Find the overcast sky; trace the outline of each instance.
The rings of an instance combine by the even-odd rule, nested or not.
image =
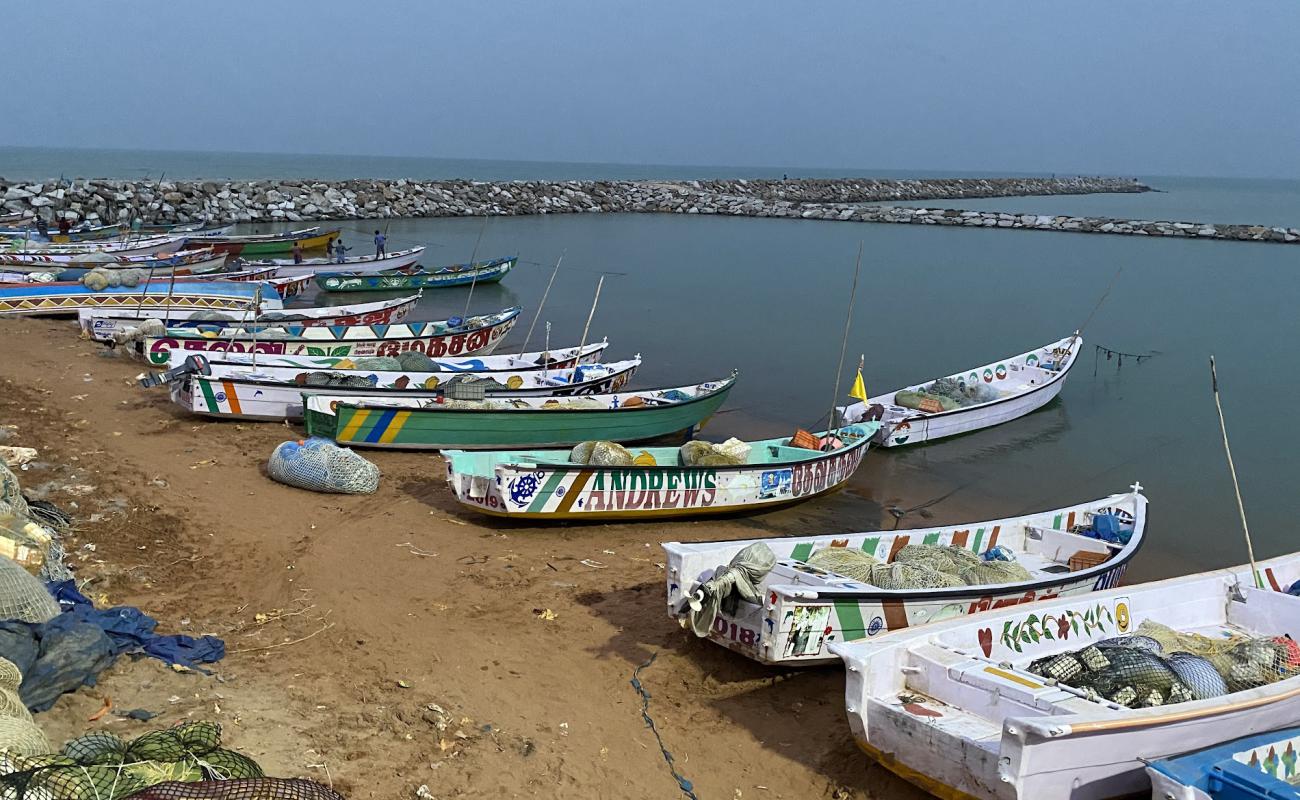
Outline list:
[[[269,0],[215,4],[166,0],[67,0],[57,3],[7,3],[0,145],[321,153],[673,164],[1300,177],[1299,2],[1097,0],[1089,2],[767,2],[763,0],[566,0],[502,2],[491,0]]]

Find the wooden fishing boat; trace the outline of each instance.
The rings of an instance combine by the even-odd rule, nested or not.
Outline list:
[[[713,414],[726,398],[735,381],[735,374],[723,380],[675,388],[564,398],[518,398],[506,400],[459,401],[343,396],[305,391],[306,425],[309,435],[325,437],[350,446],[408,449],[491,449],[573,445],[585,440],[642,441],[692,428]]]
[[[147,224],[142,226],[141,232],[145,234],[170,234],[183,235],[192,240],[200,240],[206,238],[227,236],[231,234],[236,226],[232,223],[215,225],[202,223],[193,223],[189,224]]]
[[[1151,782],[1151,800],[1300,800],[1300,726],[1241,737],[1210,747],[1148,763],[1145,770]]]
[[[272,266],[252,269],[244,269],[217,273],[207,276],[209,279],[240,281],[265,281],[275,276],[276,268]]]
[[[10,263],[0,260],[0,281],[8,283],[63,281],[78,281],[94,269],[111,272],[133,269],[145,273],[147,279],[168,279],[172,276],[189,276],[198,279],[221,278],[226,257],[206,251],[187,251],[168,258],[142,260],[139,266],[132,264],[121,264],[114,261],[104,263],[76,262],[79,266],[71,266],[58,262],[28,262]]]
[[[257,286],[247,283],[206,281],[173,281],[156,279],[134,287],[122,286],[93,290],[78,282],[55,282],[0,285],[0,315],[54,315],[75,314],[82,309],[114,309],[131,311],[167,307],[179,309],[190,308],[237,313],[253,304]]]
[[[1008,608],[885,635],[869,643],[833,643],[830,648],[847,664],[846,705],[853,736],[867,753],[888,768],[941,797],[1009,800],[1056,797],[1091,800],[1149,792],[1145,763],[1293,724],[1300,715],[1300,599],[1280,590],[1300,574],[1300,553],[1256,564],[1267,588],[1255,588],[1248,566]]]
[[[554,520],[656,519],[666,517],[689,517],[763,510],[804,501],[842,486],[859,466],[878,424],[864,423],[833,432],[845,446],[828,452],[792,446],[790,437],[750,442],[746,463],[733,466],[685,466],[679,447],[658,447],[639,451],[638,458],[652,457],[653,465],[610,466],[571,463],[569,450],[474,451],[446,450],[447,478],[458,501],[477,511],[503,517]]]
[[[582,346],[582,359],[577,359],[578,347],[573,347],[504,355],[484,355],[441,360],[433,359],[433,371],[444,373],[547,371],[571,368],[577,364],[598,364],[608,346],[607,340]],[[311,357],[256,354],[256,365],[267,367],[291,367],[300,370],[361,371],[374,371],[364,360],[354,361],[352,357]],[[211,365],[253,366],[254,355],[249,353],[216,351],[205,356]],[[172,350],[167,367],[173,369],[181,366],[188,354],[180,350]]]
[[[319,326],[380,325],[401,320],[413,310],[419,298],[411,297],[386,302],[318,307],[284,308],[278,303],[271,307],[264,306],[261,314],[227,313],[216,319],[207,309],[83,309],[77,312],[82,333],[96,340],[105,341],[113,339],[116,333],[127,327],[137,327],[141,318],[166,319],[169,331],[192,328],[208,334],[227,329],[266,330],[289,324],[306,327]],[[263,292],[265,298],[272,298],[272,292]]]
[[[119,236],[125,231],[124,226],[117,224],[112,225],[88,226],[79,226],[63,234],[53,227],[43,236],[33,227],[24,227],[0,228],[0,238],[26,240],[38,242],[67,243],[88,242],[109,239]]]
[[[515,307],[494,313],[472,317],[453,327],[448,320],[397,324],[317,327],[288,325],[273,330],[252,333],[232,328],[206,334],[192,329],[169,330],[165,335],[145,337],[136,347],[136,352],[152,364],[166,364],[171,349],[193,352],[231,351],[276,355],[349,357],[393,356],[412,349],[435,358],[490,354],[506,336],[516,322],[520,309]]]
[[[1077,334],[1031,351],[947,376],[938,381],[915,385],[837,409],[840,420],[846,425],[876,417],[872,407],[879,407],[881,427],[877,437],[878,443],[886,447],[916,444],[994,426],[1023,416],[1044,406],[1059,394],[1082,346],[1082,338]],[[951,395],[939,395],[926,390],[943,386]],[[958,402],[952,395],[964,398]]]
[[[9,254],[66,255],[83,255],[93,253],[104,253],[115,256],[144,256],[165,253],[178,253],[184,249],[187,241],[185,236],[158,236],[141,238],[132,237],[125,240],[110,240],[64,244],[51,244],[37,243],[21,240],[0,240],[0,250]]]
[[[271,259],[251,260],[241,259],[241,263],[247,266],[275,266],[281,276],[298,275],[340,268],[345,268],[356,273],[369,273],[400,269],[416,264],[426,248],[422,246],[393,252],[377,259],[374,255],[346,257],[341,265],[336,259],[322,258],[306,258],[301,262],[296,263],[291,259]]]
[[[1068,507],[1019,517],[936,528],[697,543],[665,542],[669,615],[685,624],[690,621],[713,641],[762,663],[786,666],[805,666],[836,661],[828,646],[835,642],[873,642],[884,634],[989,609],[1047,598],[1077,595],[1116,585],[1143,542],[1147,500],[1133,492]],[[884,589],[807,564],[811,556],[828,548],[852,548],[888,564],[908,544],[955,546],[980,554],[998,545],[1010,549],[1030,578],[1013,583],[920,589]],[[733,614],[720,609],[713,619],[693,619],[689,603],[700,591],[713,592],[709,583],[745,548],[761,542],[776,556],[776,563],[758,585],[764,604],[740,603]],[[1131,538],[1122,547],[1069,531],[1089,525],[1097,514],[1115,515],[1131,528]]]
[[[228,235],[202,237],[203,246],[215,247],[218,251],[234,256],[270,255],[291,253],[295,244],[306,250],[324,248],[340,235],[340,229],[323,230],[318,226],[299,230],[280,233]]]
[[[148,270],[187,266],[205,273],[210,264],[224,265],[226,257],[209,249],[186,249],[172,254],[126,256],[100,251],[65,254],[40,251],[26,252],[14,252],[0,251],[0,268],[45,271],[60,269],[129,268]]]
[[[638,359],[580,367],[576,378],[568,371],[546,375],[536,370],[519,372],[458,374],[452,375],[428,372],[309,372],[283,367],[237,367],[210,363],[211,375],[192,374],[172,383],[171,399],[186,410],[202,415],[267,420],[297,420],[303,417],[303,392],[308,389],[329,392],[332,397],[391,398],[415,399],[436,402],[450,383],[470,378],[479,385],[489,382],[501,385],[486,391],[487,397],[566,397],[618,391],[628,381],[640,364]],[[340,378],[360,379],[371,384],[359,387],[329,385],[324,381]]]
[[[389,291],[494,283],[503,279],[517,262],[517,257],[510,257],[440,268],[436,270],[422,270],[393,273],[362,274],[361,271],[324,273],[317,276],[316,282],[321,289],[328,292]]]

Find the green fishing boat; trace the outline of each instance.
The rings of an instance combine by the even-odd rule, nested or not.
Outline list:
[[[394,291],[494,283],[501,281],[517,262],[517,257],[507,257],[465,264],[452,265],[433,270],[399,271],[395,270],[369,273],[353,272],[337,272],[317,274],[315,281],[320,288],[327,292]]]
[[[375,397],[304,392],[306,432],[350,446],[405,449],[491,449],[571,446],[589,440],[627,442],[651,439],[698,426],[716,411],[725,400],[736,380],[735,372],[725,380],[675,388],[557,398],[522,398],[471,400]]]

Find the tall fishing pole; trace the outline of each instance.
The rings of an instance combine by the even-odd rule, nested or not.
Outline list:
[[[1238,508],[1244,534],[1252,575],[1257,588],[1263,588],[1262,580],[1256,568],[1256,563],[1242,497],[1226,430],[1226,425],[1219,394],[1215,357],[1210,355],[1210,366],[1212,382],[1212,389],[1221,429],[1222,439],[1233,484]]]
[[[602,274],[599,279],[592,305],[584,327],[578,351],[579,357],[575,359],[574,365],[571,375],[571,380],[576,383],[578,376],[578,371],[581,365],[581,360],[580,356],[584,347],[588,332],[598,304],[603,284],[604,275]]]
[[[856,294],[859,278],[863,249],[863,243],[860,241],[856,262],[853,281],[846,316],[846,320],[836,372],[834,392],[827,423],[827,436],[830,437],[835,421],[836,408],[840,397],[839,393],[842,369],[853,315]]]
[[[467,295],[462,317],[467,317],[471,299],[477,282],[477,272],[475,269],[475,261],[480,244],[486,228],[489,219],[486,214],[473,250],[469,264],[472,279],[470,289]]]
[[[543,294],[533,320],[529,328],[520,352],[522,354],[527,352],[527,346],[531,338],[536,324],[539,319],[556,276],[567,251],[566,248],[557,261]],[[576,356],[580,361],[582,354],[580,350]],[[549,343],[547,351],[549,357]]]

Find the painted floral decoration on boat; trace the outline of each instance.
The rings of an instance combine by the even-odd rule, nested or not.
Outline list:
[[[1090,636],[1094,630],[1104,632],[1116,624],[1115,617],[1109,608],[1100,603],[1081,612],[1069,609],[1058,615],[1048,614],[1043,615],[1031,614],[1020,622],[1006,621],[1000,636],[1000,643],[1017,652],[1023,652],[1023,645],[1036,644],[1043,640],[1068,640],[1071,634]]]

